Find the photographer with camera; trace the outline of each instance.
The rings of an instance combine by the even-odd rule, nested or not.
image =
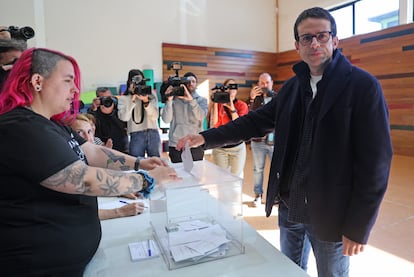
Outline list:
[[[30,27],[25,27],[19,28],[15,26],[0,26],[0,90],[10,71],[13,66],[14,62],[19,58],[22,53],[27,47],[27,40],[34,36],[34,30]]]
[[[96,90],[96,98],[94,99],[90,108],[88,108],[87,112],[95,117],[96,124],[95,136],[101,139],[106,147],[110,145],[112,140],[112,148],[124,153],[128,153],[128,137],[126,131],[126,124],[118,118],[117,98],[112,96],[111,90],[107,87],[98,87]]]
[[[161,140],[159,132],[158,121],[159,114],[158,107],[158,101],[156,95],[152,93],[152,88],[146,85],[147,78],[145,79],[143,72],[137,69],[133,69],[128,72],[127,86],[126,90],[122,96],[120,96],[118,106],[118,115],[121,120],[127,122],[127,131],[130,136],[129,151],[130,156],[143,157],[146,155],[149,157],[160,157]]]
[[[262,205],[263,183],[263,178],[266,159],[267,155],[271,162],[274,149],[273,132],[261,137],[251,139],[251,146],[254,168],[254,191],[255,197],[253,203],[254,208]],[[259,75],[258,85],[253,87],[250,92],[249,105],[249,110],[255,110],[268,103],[275,94],[273,87],[273,81],[269,73],[263,73]]]
[[[210,114],[210,127],[216,128],[240,117],[248,113],[248,107],[246,103],[237,99],[236,98],[238,87],[234,79],[228,79],[224,81],[223,86],[213,88],[213,93],[211,96],[212,101],[210,107],[209,116]],[[246,147],[245,142],[241,142],[212,149],[213,159],[214,163],[223,168],[230,169],[231,173],[242,178],[243,176],[243,172],[246,159]]]
[[[162,112],[162,120],[167,123],[170,123],[169,136],[169,155],[171,162],[175,163],[182,162],[181,155],[182,151],[178,151],[175,147],[178,140],[185,135],[193,134],[197,134],[203,130],[203,123],[207,115],[208,109],[207,99],[201,96],[196,92],[197,82],[197,78],[195,74],[191,72],[184,73],[183,79],[178,77],[178,71],[180,69],[172,68],[176,70],[176,77],[169,78],[170,81],[164,82],[160,91],[162,97],[166,96],[165,106]],[[191,152],[193,160],[203,160],[204,156],[204,149],[200,146],[195,148],[191,148]],[[178,82],[170,82],[173,78],[182,80]]]

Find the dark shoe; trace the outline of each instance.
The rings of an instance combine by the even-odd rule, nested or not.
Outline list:
[[[262,204],[262,196],[261,194],[257,194],[256,193],[255,198],[253,202],[253,207],[260,207]]]

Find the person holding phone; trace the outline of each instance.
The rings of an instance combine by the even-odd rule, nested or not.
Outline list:
[[[253,188],[254,196],[253,207],[260,207],[262,203],[263,193],[264,170],[267,156],[271,162],[274,149],[274,132],[269,132],[264,137],[251,138],[251,148],[253,160],[253,180],[254,184]],[[250,96],[248,102],[249,111],[254,111],[271,101],[272,96],[277,95],[273,89],[273,80],[269,73],[261,73],[257,85],[252,88],[250,92]]]

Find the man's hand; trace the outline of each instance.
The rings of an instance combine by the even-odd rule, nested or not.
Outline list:
[[[94,98],[91,105],[91,110],[93,111],[97,111],[97,109],[100,105],[101,103],[100,98]]]
[[[11,35],[9,31],[8,32],[8,27],[6,26],[0,26],[0,39],[4,39],[8,40],[11,39]]]
[[[184,89],[184,96],[178,96],[178,98],[183,99],[187,101],[189,101],[193,100],[193,98],[191,94],[187,88],[184,84],[181,84],[180,87]]]
[[[364,251],[364,249],[365,245],[363,244],[358,243],[349,239],[344,236],[342,236],[343,248],[343,255],[346,256],[351,256],[359,254],[359,253]]]
[[[185,145],[188,143],[189,145],[189,147],[197,147],[204,144],[205,142],[205,140],[203,136],[199,134],[195,134],[197,135],[188,135],[179,139],[176,145],[176,149],[180,151],[184,150]]]
[[[258,96],[262,95],[262,89],[258,86],[256,86],[252,88],[250,92],[250,99],[253,100]]]

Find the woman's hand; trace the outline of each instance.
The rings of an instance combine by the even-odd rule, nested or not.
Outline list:
[[[158,166],[153,169],[148,171],[148,173],[151,177],[155,179],[155,183],[156,185],[160,184],[164,184],[169,182],[178,181],[182,179],[183,178],[178,177],[176,172],[172,167],[164,166]]]
[[[130,193],[122,195],[119,197],[124,197],[129,199],[133,199],[134,200],[139,198],[141,199],[144,197],[138,192],[134,193]]]
[[[166,97],[167,95],[167,100],[170,101],[172,101],[174,96],[172,94],[173,88],[170,84],[170,87],[169,85],[165,92]]]
[[[149,95],[137,95],[137,98],[141,100],[142,102],[147,103],[149,102]]]
[[[140,214],[144,211],[145,207],[143,202],[137,202],[133,203],[127,204],[119,208],[118,209],[117,213],[119,214],[119,217],[133,216],[139,214]]]
[[[139,167],[142,169],[146,170],[150,170],[160,166],[168,166],[168,164],[165,160],[158,157],[149,157],[151,158],[142,159],[139,164]]]
[[[235,110],[235,108],[233,102],[229,102],[231,103],[227,103],[223,104],[223,106],[228,108],[230,111]]]

